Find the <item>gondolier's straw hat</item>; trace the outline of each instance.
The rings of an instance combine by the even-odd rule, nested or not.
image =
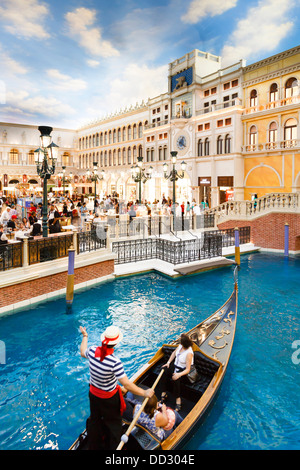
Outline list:
[[[103,344],[103,342],[108,346],[110,346],[118,344],[123,339],[123,335],[117,326],[109,326],[101,336],[101,340]]]

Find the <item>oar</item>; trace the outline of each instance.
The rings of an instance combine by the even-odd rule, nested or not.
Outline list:
[[[128,442],[128,436],[129,436],[137,421],[143,410],[149,399],[149,397],[147,397],[143,402],[137,414],[131,423],[126,432],[121,438],[121,440],[116,450],[121,450],[124,445],[124,444]],[[164,372],[163,368],[151,388],[154,390],[161,377]]]

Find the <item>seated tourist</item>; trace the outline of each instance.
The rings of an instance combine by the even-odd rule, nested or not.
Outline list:
[[[153,395],[148,401],[140,415],[137,421],[137,423],[148,429],[148,430],[160,440],[166,439],[182,421],[182,418],[178,412],[168,407],[164,403],[163,405],[159,404],[156,395]],[[126,403],[126,410],[123,417],[128,420],[132,420],[136,416],[140,409],[142,403],[134,400],[132,393],[128,392],[125,399]]]

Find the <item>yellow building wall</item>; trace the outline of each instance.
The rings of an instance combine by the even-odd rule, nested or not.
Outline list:
[[[258,94],[258,111],[264,111],[264,115],[255,113],[244,114],[244,146],[249,146],[249,132],[252,125],[257,127],[257,148],[253,153],[248,151],[244,154],[244,200],[251,200],[251,195],[256,194],[260,197],[268,193],[277,192],[291,192],[296,189],[300,190],[300,149],[287,149],[267,150],[265,145],[269,140],[268,132],[270,123],[275,121],[278,125],[277,141],[284,141],[284,125],[287,119],[294,118],[299,122],[300,101],[297,109],[288,110],[284,102],[277,108],[272,108],[269,113],[266,105],[269,104],[270,88],[273,83],[277,83],[279,90],[278,100],[284,98],[284,88],[287,80],[291,77],[295,77],[300,81],[300,72],[299,68],[300,54],[296,54],[247,72],[244,76],[244,83],[255,81],[244,88],[244,107],[248,108],[251,90],[256,89]],[[288,73],[284,73],[284,69],[292,66],[297,66],[298,70]],[[275,75],[267,79],[271,74]]]

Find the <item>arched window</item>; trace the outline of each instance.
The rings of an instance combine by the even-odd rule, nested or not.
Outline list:
[[[11,149],[9,156],[9,160],[10,164],[18,164],[19,162],[19,153],[17,149]]]
[[[116,166],[117,164],[117,156],[116,149],[114,149],[113,152],[113,165]]]
[[[225,154],[227,154],[231,153],[231,138],[229,134],[228,133],[225,137],[225,150],[224,148]]]
[[[70,154],[68,152],[64,152],[63,156],[62,157],[62,166],[70,166]]]
[[[217,141],[217,154],[219,155],[223,153],[223,140],[221,136],[218,136]]]
[[[99,135],[97,132],[96,137],[96,146],[99,146]]]
[[[198,142],[198,156],[203,156],[203,144],[202,139],[199,139]]]
[[[127,154],[127,163],[130,164],[131,164],[131,147],[128,147]]]
[[[204,155],[206,156],[210,155],[210,143],[209,138],[206,138],[204,144]]]
[[[158,160],[161,161],[163,160],[163,149],[161,145],[158,150]]]
[[[103,167],[103,153],[101,150],[100,155],[100,166]]]
[[[123,154],[123,165],[126,165],[126,150],[124,147],[122,152]]]
[[[133,148],[133,163],[136,163],[137,161],[137,148],[135,145]]]
[[[135,123],[133,126],[133,139],[136,139],[137,137],[137,128]]]
[[[286,98],[298,95],[298,80],[294,77],[292,77],[288,79],[285,85],[285,96]]]
[[[35,165],[35,163],[34,150],[30,150],[28,154],[28,165]]]
[[[121,142],[121,130],[122,129],[118,128],[118,142]]]
[[[92,138],[93,143],[93,147],[95,147],[96,143],[96,139],[94,134]]]
[[[277,123],[272,121],[269,127],[269,134],[268,138],[269,142],[269,148],[275,148],[275,143],[277,140],[277,132],[278,128],[277,127]]]
[[[118,152],[118,165],[122,165],[121,153],[121,149],[119,147]]]
[[[251,126],[249,134],[249,145],[251,146],[255,146],[257,143],[257,130],[255,125]]]
[[[81,139],[79,139],[79,150],[81,150]]]
[[[104,145],[103,144],[103,134],[101,131],[100,138],[100,146]]]
[[[142,123],[139,123],[138,128],[138,137],[141,138],[143,137],[143,128]]]
[[[291,148],[289,147],[293,147],[296,145],[297,133],[297,123],[296,119],[292,118],[287,120],[284,126],[284,147]]]
[[[151,149],[147,148],[146,153],[146,161],[149,162],[150,162],[150,150]]]
[[[104,166],[107,166],[107,151],[105,151],[104,154]]]
[[[112,166],[112,153],[110,149],[109,152],[109,166]]]
[[[255,89],[251,91],[250,96],[250,107],[258,106],[257,105],[257,89],[256,91]]]
[[[116,143],[117,141],[117,133],[115,128],[113,131],[113,143]]]
[[[122,132],[122,140],[125,141],[126,141],[126,127],[123,127]]]
[[[138,149],[138,155],[139,157],[143,157],[143,148],[141,144]]]
[[[132,132],[131,127],[129,124],[127,133],[128,135],[128,140],[131,140],[132,138]]]
[[[270,102],[277,101],[279,97],[278,94],[278,87],[277,83],[273,83],[270,88]]]
[[[113,143],[112,142],[112,133],[110,129],[109,134],[109,144]]]
[[[108,141],[107,136],[107,132],[105,132],[104,135],[104,145],[107,145]]]

